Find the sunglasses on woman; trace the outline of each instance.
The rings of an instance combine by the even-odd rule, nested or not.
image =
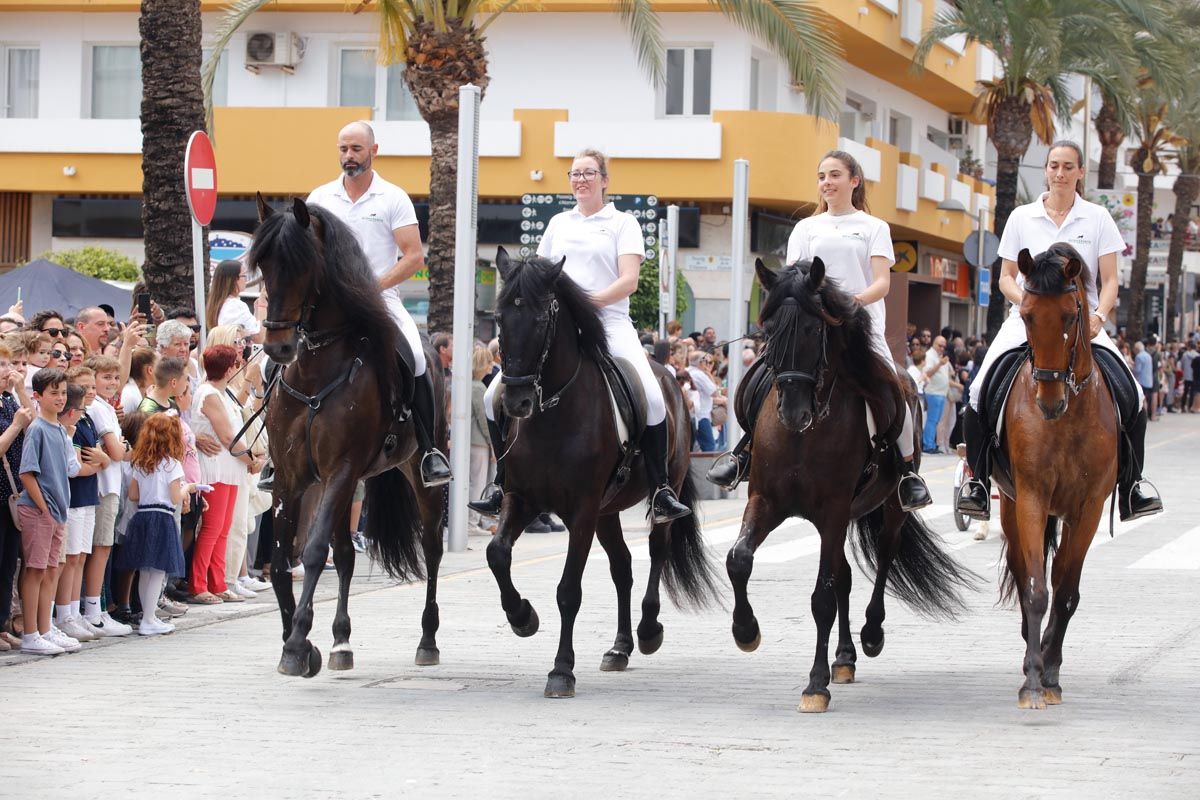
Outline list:
[[[42,332],[54,337],[65,337],[67,332],[63,329],[46,329]]]
[[[68,357],[68,353],[61,350],[56,349],[50,352],[51,357],[57,359],[64,359]]]

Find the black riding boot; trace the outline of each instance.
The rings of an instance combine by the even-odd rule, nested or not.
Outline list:
[[[487,425],[496,461],[496,472],[494,482],[485,488],[478,500],[470,501],[467,507],[481,514],[494,517],[499,515],[503,498],[505,437],[502,424],[492,420],[488,420]]]
[[[1122,452],[1132,463],[1120,465],[1121,478],[1118,501],[1121,521],[1127,521],[1163,512],[1163,505],[1155,486],[1142,478],[1142,465],[1144,464],[1145,436],[1147,424],[1147,412],[1143,408],[1126,429],[1132,452],[1128,452],[1130,448],[1121,448]]]
[[[668,435],[665,421],[656,425],[648,426],[642,436],[641,443],[650,492],[650,515],[652,524],[665,523],[692,513],[691,509],[681,503],[675,494],[668,481],[667,455]]]
[[[748,474],[751,458],[749,447],[752,440],[752,432],[745,432],[733,450],[717,458],[706,474],[706,480],[728,491],[734,491],[740,483]]]
[[[968,405],[963,418],[963,433],[968,455],[967,462],[974,475],[961,485],[955,500],[955,506],[958,513],[975,519],[986,520],[990,519],[990,485],[989,460],[985,452],[990,436],[985,430],[983,423],[977,412]]]
[[[413,415],[419,446],[423,455],[420,464],[420,475],[424,487],[440,486],[450,482],[452,475],[450,466],[446,457],[434,444],[435,415],[432,378],[427,372],[415,379],[413,403]]]
[[[897,487],[897,494],[902,510],[906,512],[915,511],[932,503],[932,498],[927,485],[923,478],[915,471],[913,462],[906,460],[901,456],[899,460],[901,478]]]

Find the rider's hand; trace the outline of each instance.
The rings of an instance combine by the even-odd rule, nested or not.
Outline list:
[[[1096,313],[1092,313],[1089,318],[1090,339],[1094,339],[1100,333],[1103,328],[1103,323],[1100,317]]]

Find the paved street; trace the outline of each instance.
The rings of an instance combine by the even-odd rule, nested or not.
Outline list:
[[[485,539],[472,539],[470,552],[446,556],[441,587],[441,667],[413,667],[423,589],[362,575],[351,603],[357,669],[307,680],[278,676],[279,619],[268,599],[211,610],[193,609],[173,636],[89,644],[82,653],[35,662],[10,653],[0,657],[2,796],[19,798],[264,797],[876,797],[1197,797],[1200,789],[1200,500],[1195,489],[1200,417],[1171,415],[1150,427],[1149,470],[1169,506],[1168,514],[1098,536],[1084,572],[1080,608],[1067,636],[1063,705],[1036,712],[1016,708],[1022,653],[1017,610],[995,607],[999,526],[983,543],[955,530],[949,512],[954,459],[934,456],[925,463],[938,505],[927,516],[967,566],[987,578],[961,622],[929,623],[890,600],[885,651],[875,660],[859,655],[857,685],[834,686],[828,714],[803,716],[795,710],[810,667],[814,633],[808,602],[816,566],[816,538],[810,526],[796,521],[776,531],[759,552],[750,591],[765,637],[759,651],[746,655],[733,646],[728,608],[691,614],[664,607],[665,643],[655,656],[635,655],[626,673],[600,673],[597,667],[615,632],[615,606],[603,552],[594,549],[576,633],[578,697],[555,702],[541,696],[558,638],[554,595],[566,535],[526,536],[514,552],[514,580],[539,611],[543,630],[531,639],[517,639],[508,628],[484,556]],[[720,561],[737,530],[741,501],[706,502],[706,533]],[[630,513],[627,526],[639,595],[648,565],[639,514]],[[313,639],[329,658],[332,580],[326,576]],[[855,632],[861,627],[868,580],[859,573],[851,602]]]

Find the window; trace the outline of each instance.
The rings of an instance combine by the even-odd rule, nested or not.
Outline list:
[[[966,146],[970,130],[969,124],[963,117],[951,116],[948,119],[948,130],[947,149],[956,152],[961,152]]]
[[[223,51],[218,62],[212,89],[212,103],[214,107],[228,105],[228,66],[229,60],[228,51]],[[203,49],[202,54],[202,68],[212,55],[212,49]]]
[[[841,137],[864,143],[867,137],[876,135],[873,130],[876,107],[875,103],[862,97],[847,93],[843,109],[839,117]]]
[[[39,50],[31,47],[0,47],[0,117],[21,118],[35,118],[38,112],[39,68]]]
[[[889,113],[887,142],[903,151],[911,151],[913,144],[912,119],[895,111]]]
[[[772,111],[777,110],[777,80],[774,61],[763,55],[756,54],[751,56],[750,65],[750,81],[749,110]]]
[[[376,104],[376,51],[372,48],[343,48],[340,52],[337,105],[342,106],[366,106],[374,108]]]
[[[402,62],[386,67],[386,91],[385,118],[389,120],[419,120],[421,117],[415,101],[405,80],[405,66]]]
[[[97,119],[135,119],[139,117],[142,94],[141,60],[138,45],[98,45],[92,47],[90,117]]]
[[[708,116],[711,112],[712,48],[708,47],[673,47],[667,49],[666,81],[661,93],[661,113],[666,116]]]

